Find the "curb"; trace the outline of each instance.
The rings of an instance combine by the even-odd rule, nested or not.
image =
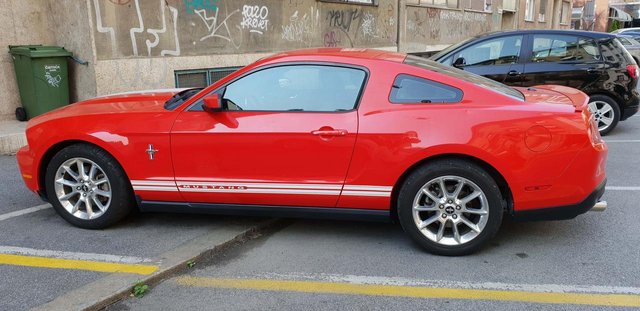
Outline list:
[[[157,272],[147,276],[124,274],[111,274],[84,286],[73,290],[46,303],[30,310],[101,310],[116,302],[129,297],[136,282],[142,282],[150,286],[157,284],[166,278],[188,269],[187,262],[192,261],[197,262],[216,253],[224,251],[237,243],[241,243],[269,229],[274,228],[282,224],[282,219],[271,219],[250,227],[230,232],[228,228],[216,229],[209,233],[199,237],[172,250],[168,251],[153,259],[162,262]]]
[[[27,145],[27,141],[25,133],[15,133],[11,134],[0,135],[0,155],[11,155],[16,153],[23,146]]]

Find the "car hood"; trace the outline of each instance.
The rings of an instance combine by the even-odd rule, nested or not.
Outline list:
[[[168,112],[164,107],[164,103],[174,95],[185,89],[162,89],[160,90],[151,90],[113,94],[84,101],[65,106],[36,117],[30,120],[28,126],[30,127],[42,123],[56,119],[60,119],[84,115],[107,114],[132,113],[145,112]]]
[[[525,97],[526,102],[533,103],[559,104],[570,105],[574,106],[576,112],[579,112],[587,108],[589,96],[580,90],[569,87],[557,85],[537,85],[537,86],[525,88],[525,87],[516,87]]]

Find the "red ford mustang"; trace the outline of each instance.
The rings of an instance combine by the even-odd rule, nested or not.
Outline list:
[[[51,203],[57,212],[70,223],[83,228],[104,228],[120,220],[132,210],[236,214],[287,217],[319,217],[359,219],[398,219],[405,231],[430,252],[446,255],[460,255],[474,252],[496,234],[505,213],[527,220],[572,218],[593,208],[601,211],[607,204],[599,201],[604,191],[607,149],[587,108],[588,96],[577,90],[560,86],[511,88],[482,77],[416,57],[373,50],[347,49],[317,49],[283,53],[255,62],[205,89],[170,90],[112,95],[71,105],[30,120],[27,131],[28,144],[19,151],[18,160],[26,185]]]

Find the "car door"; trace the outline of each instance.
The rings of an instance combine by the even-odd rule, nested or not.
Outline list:
[[[525,56],[527,60],[524,72],[523,86],[530,86],[544,84],[555,84],[568,86],[579,89],[583,89],[600,79],[604,69],[604,64],[601,58],[598,46],[593,39],[570,35],[548,34],[531,34],[528,39],[531,47],[530,52]]]
[[[339,65],[317,64],[287,64],[255,70],[217,89],[209,95],[217,94],[222,102],[222,112],[203,112],[201,99],[178,116],[171,133],[172,152],[177,186],[186,200],[191,202],[332,207],[336,205],[349,165],[358,129],[357,105],[368,74],[364,69]]]
[[[510,35],[487,39],[464,48],[454,53],[452,60],[452,65],[459,62],[465,65],[456,67],[466,70],[509,85],[520,85],[521,81],[521,74],[524,68],[520,61],[524,38],[524,35]]]

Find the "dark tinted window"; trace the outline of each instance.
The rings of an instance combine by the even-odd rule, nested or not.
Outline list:
[[[341,111],[354,109],[366,75],[363,70],[351,68],[316,65],[291,65],[265,69],[251,74],[231,83],[227,86],[222,99],[227,105],[227,109],[232,110],[287,111]]]
[[[458,53],[455,58],[463,57],[467,66],[498,65],[507,64],[512,64],[517,63],[519,59],[523,36],[521,34],[516,36],[510,36],[495,38],[480,42],[464,49]]]
[[[531,62],[546,62],[573,61],[577,60],[582,61],[591,61],[600,59],[600,53],[594,40],[580,37],[564,35],[555,35],[537,34],[533,36],[533,50],[531,58]]]
[[[517,90],[495,81],[469,72],[435,62],[434,61],[422,58],[416,56],[408,55],[403,63],[413,66],[446,75],[472,83],[491,91],[516,98],[520,100],[524,100],[523,94]]]
[[[407,75],[399,75],[395,80],[391,90],[390,99],[391,103],[455,103],[460,101],[463,95],[462,91],[454,87],[433,81]]]

